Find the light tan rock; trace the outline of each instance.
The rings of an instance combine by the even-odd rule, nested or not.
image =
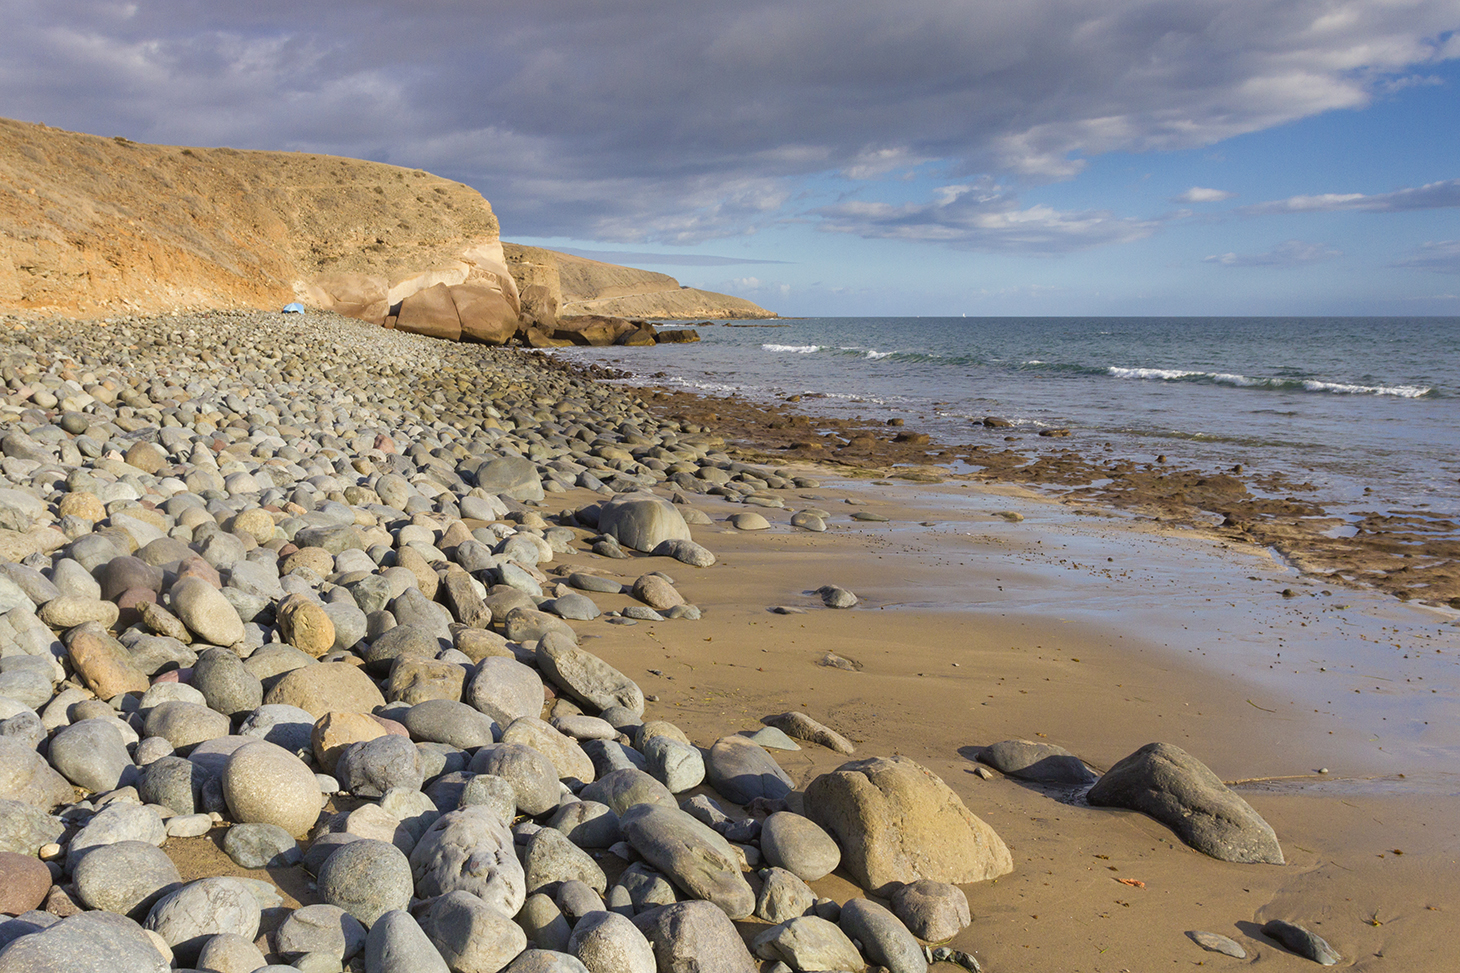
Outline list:
[[[519,326],[519,314],[498,285],[473,282],[449,287],[460,324],[460,339],[493,345],[502,345],[515,335]]]
[[[991,828],[968,809],[957,795],[934,773],[904,756],[852,761],[814,779],[804,792],[805,815],[835,837],[843,852],[842,863],[864,888],[875,893],[894,883],[910,883],[923,879],[958,884],[988,880],[1012,872],[1012,860],[1006,845]]]
[[[369,713],[386,702],[380,692],[368,675],[355,666],[345,662],[328,662],[305,666],[289,671],[270,688],[264,699],[265,704],[281,703],[296,706],[318,718],[331,711]]]
[[[441,282],[409,296],[402,301],[396,323],[397,330],[449,340],[460,340],[462,332],[460,320],[449,287]]]
[[[285,642],[316,658],[320,657],[333,648],[336,634],[333,621],[321,605],[299,595],[290,595],[281,602],[276,611],[278,625]]]
[[[296,838],[306,835],[315,822],[323,805],[323,796],[313,771],[299,758],[280,747],[265,741],[258,741],[239,747],[228,759],[220,776],[223,792],[234,821],[238,823],[267,823],[277,825]]]
[[[311,734],[311,746],[319,767],[327,774],[333,774],[336,763],[345,749],[354,743],[366,741],[385,735],[387,731],[382,724],[363,713],[332,711],[317,719]]]
[[[66,636],[67,653],[73,667],[88,687],[101,699],[110,699],[118,695],[131,692],[145,693],[150,684],[147,674],[135,665],[125,647],[115,639],[97,622],[88,622],[69,631]]]

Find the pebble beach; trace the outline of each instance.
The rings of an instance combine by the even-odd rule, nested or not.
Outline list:
[[[1184,614],[1134,625],[1065,603],[1037,521],[1057,505],[1011,489],[848,480],[824,465],[754,462],[719,430],[544,355],[433,340],[330,315],[216,312],[83,321],[0,319],[0,957],[0,972],[214,970],[518,973],[988,969],[1113,971],[1262,960],[1275,968],[1446,969],[1445,934],[1459,903],[1451,739],[1412,725],[1372,747],[1380,719],[1453,715],[1455,629],[1446,615],[1393,618],[1381,603],[1360,620],[1323,615],[1333,594],[1260,551],[1197,541],[1216,571],[1255,582],[1241,610],[1265,613],[1237,638],[1339,657],[1326,639],[1388,637],[1407,661],[1380,675],[1392,707],[1356,712],[1262,679],[1257,664],[1181,658]],[[1113,521],[1081,536],[1112,565],[1132,527]],[[1279,610],[1253,607],[1259,588],[1285,607],[1283,636],[1268,634]]]

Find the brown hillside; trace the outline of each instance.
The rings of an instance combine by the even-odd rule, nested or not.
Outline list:
[[[439,267],[461,274],[503,272],[497,222],[488,202],[471,188],[415,170],[344,158],[294,153],[154,146],[0,119],[0,306],[68,313],[124,309],[153,311],[182,306],[277,306],[307,295],[306,283],[340,272],[364,273],[396,280]]]
[[[519,290],[507,266],[493,209],[477,190],[424,172],[347,158],[297,153],[148,145],[0,119],[0,310],[89,315],[120,311],[153,312],[182,307],[277,307],[294,300],[380,321],[385,309],[434,284],[480,284],[499,293],[515,309]],[[553,254],[553,277],[566,266],[567,313],[623,313],[597,309],[603,297],[641,303],[633,316],[766,316],[770,313],[734,298],[682,290],[672,278]],[[578,262],[596,265],[580,273]]]
[[[527,287],[536,283],[550,290],[561,316],[598,315],[632,318],[690,319],[695,318],[771,318],[777,315],[749,301],[732,296],[681,286],[675,278],[659,273],[606,263],[546,249],[503,243],[505,256],[519,287],[525,294]]]

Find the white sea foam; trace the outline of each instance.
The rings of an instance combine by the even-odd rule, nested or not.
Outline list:
[[[879,352],[875,350],[868,350],[865,355],[866,358],[870,360],[876,360],[888,357],[896,353],[897,352]]]
[[[762,350],[773,352],[788,353],[810,354],[821,350],[822,346],[814,345],[789,345],[769,343],[761,344]]]
[[[1123,378],[1169,380],[1175,380],[1206,374],[1199,372],[1171,369],[1141,368],[1130,368],[1111,366],[1106,370],[1114,377]]]
[[[1358,394],[1383,395],[1407,398],[1419,398],[1429,393],[1431,389],[1427,387],[1411,386],[1367,386],[1354,384],[1338,383],[1308,380],[1301,383],[1302,387],[1308,391],[1342,394]]]

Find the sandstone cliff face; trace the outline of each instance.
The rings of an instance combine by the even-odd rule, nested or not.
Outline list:
[[[89,316],[121,311],[146,313],[179,308],[276,307],[295,301],[393,327],[404,299],[440,285],[450,289],[467,340],[497,340],[522,325],[540,324],[550,333],[558,313],[658,317],[774,316],[746,301],[679,288],[673,278],[543,251],[518,248],[510,271],[492,207],[475,189],[421,171],[333,156],[147,145],[0,118],[0,309]],[[514,274],[524,271],[535,285],[525,308]]]
[[[517,292],[502,255],[497,221],[488,202],[471,188],[419,171],[351,159],[294,153],[154,146],[0,119],[0,308],[90,314],[112,310],[155,311],[180,307],[277,307],[296,299],[327,308],[335,305],[333,290],[340,291],[343,312],[381,322],[387,306],[433,284],[483,283],[500,289],[514,306]]]
[[[749,301],[732,296],[685,287],[669,275],[600,262],[560,252],[508,243],[503,243],[506,260],[523,297],[524,315],[539,307],[551,307],[555,314],[563,317],[593,315],[643,319],[771,318],[777,315]]]

